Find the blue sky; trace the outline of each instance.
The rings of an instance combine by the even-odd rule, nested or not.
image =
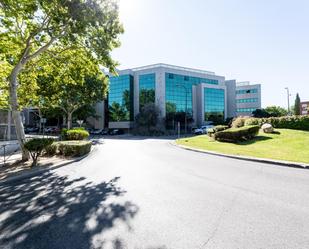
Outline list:
[[[121,36],[122,46],[113,52],[113,58],[119,61],[121,69],[157,63],[165,63],[213,71],[230,79],[236,79],[240,81],[249,81],[262,84],[262,106],[274,105],[287,106],[285,86],[289,87],[292,95],[290,100],[294,103],[295,95],[298,91],[301,99],[309,101],[309,0],[303,0],[165,0],[120,0],[120,16],[125,29],[125,34]]]

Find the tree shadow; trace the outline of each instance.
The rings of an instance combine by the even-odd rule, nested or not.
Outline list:
[[[0,248],[10,248],[14,249],[21,248],[63,248],[67,249],[74,248],[101,248],[102,245],[93,246],[93,237],[109,229],[113,228],[115,222],[119,222],[124,223],[130,230],[130,222],[138,212],[138,207],[130,201],[121,201],[120,197],[124,195],[125,191],[116,186],[119,177],[114,178],[107,182],[103,182],[98,184],[87,182],[85,178],[80,178],[72,180],[65,176],[60,176],[54,173],[46,172],[44,174],[13,183],[9,183],[0,185]]]

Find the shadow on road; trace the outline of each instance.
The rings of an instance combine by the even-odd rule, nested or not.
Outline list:
[[[0,248],[64,248],[68,249],[73,248],[103,248],[106,241],[102,240],[94,241],[94,236],[102,234],[105,231],[114,227],[115,221],[125,224],[130,230],[130,222],[138,212],[138,207],[134,204],[128,201],[119,202],[119,197],[124,195],[125,191],[116,186],[120,177],[99,184],[95,184],[88,182],[83,178],[71,180],[67,177],[57,175],[48,171],[47,173],[28,179],[14,183],[0,185]],[[116,242],[111,243],[116,243],[114,248],[122,248],[122,245]]]

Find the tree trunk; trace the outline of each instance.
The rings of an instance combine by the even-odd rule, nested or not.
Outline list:
[[[12,112],[12,116],[14,121],[17,139],[19,143],[22,153],[22,160],[26,162],[29,158],[29,152],[25,149],[24,145],[25,141],[25,136],[24,129],[21,117],[21,113],[18,109],[17,86],[18,85],[17,80],[18,74],[21,70],[22,68],[22,64],[18,63],[14,68],[9,78],[10,86],[10,104]]]
[[[73,112],[68,112],[67,121],[67,129],[71,129],[72,127],[72,116]]]

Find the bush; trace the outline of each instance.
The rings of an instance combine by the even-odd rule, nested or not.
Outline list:
[[[237,142],[245,140],[249,140],[253,138],[258,134],[260,127],[256,125],[257,126],[249,126],[238,128],[233,128],[218,132],[214,134],[214,136],[215,140],[219,141],[232,142]]]
[[[32,166],[36,166],[38,158],[41,154],[44,149],[53,143],[54,140],[49,138],[34,138],[36,139],[32,139],[26,142],[24,146],[29,152],[32,158],[33,162],[32,161]]]
[[[305,130],[309,130],[309,115],[305,115],[307,116],[288,116],[284,117],[272,118],[267,119],[267,122],[273,125],[274,128],[284,128],[288,129]]]
[[[222,131],[230,128],[228,127],[230,126],[224,125],[218,125],[213,128],[207,129],[207,135],[211,137],[217,132]]]
[[[224,130],[229,129],[229,126],[225,125],[217,125],[219,126],[215,126],[214,129],[215,132],[223,131]]]
[[[61,131],[60,137],[61,135],[61,140],[67,140],[67,133],[68,129],[65,128],[64,127]]]
[[[257,125],[261,127],[263,123],[263,119],[261,118],[249,118],[245,119],[245,124],[243,125],[248,126]]]
[[[63,141],[58,143],[58,149],[60,154],[64,156],[68,156],[73,157],[82,156],[90,152],[91,148],[91,144],[92,145],[90,141]]]
[[[66,131],[65,140],[83,140],[88,138],[89,137],[89,133],[86,130],[82,129],[71,129]]]
[[[46,155],[49,156],[53,156],[57,154],[57,143],[55,142],[47,146],[44,150]]]
[[[301,130],[305,130],[309,131],[309,115],[306,115],[302,116],[291,116],[279,117],[259,118],[249,118],[245,120],[245,125],[257,125],[261,126],[265,123],[267,123],[271,124],[274,128],[291,129]]]
[[[235,118],[232,123],[231,127],[234,128],[239,128],[244,126],[245,124],[246,119],[250,118],[248,117],[244,117],[240,116],[240,117]]]

